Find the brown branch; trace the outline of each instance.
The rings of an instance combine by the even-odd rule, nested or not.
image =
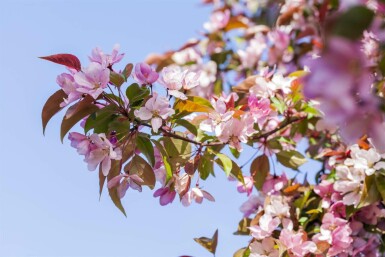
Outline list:
[[[191,139],[166,130],[162,128],[158,128],[163,134],[163,135],[181,140],[197,145],[201,147],[208,147],[212,146],[225,145],[229,143],[227,142],[213,142],[205,143],[196,141]],[[262,138],[266,138],[273,134],[277,132],[298,121],[302,120],[306,118],[306,116],[301,116],[303,117],[295,117],[289,118],[287,119],[283,122],[276,128],[270,131],[250,138],[252,140],[257,140]],[[152,126],[146,123],[143,123],[138,120],[134,120],[139,124],[137,125],[142,125],[147,127],[152,128]]]
[[[265,139],[271,135],[283,129],[289,125],[298,121],[300,121],[306,118],[308,116],[303,116],[299,117],[295,117],[289,118],[287,119],[283,122],[276,128],[268,132],[258,135],[255,136],[250,139],[254,140],[257,140],[262,138],[266,138]]]

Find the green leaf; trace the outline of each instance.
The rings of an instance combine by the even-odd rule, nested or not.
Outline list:
[[[221,167],[222,167],[226,175],[229,176],[233,168],[233,163],[231,159],[225,155],[220,153],[214,153],[219,159],[221,163]]]
[[[163,162],[165,167],[166,173],[166,184],[173,176],[173,170],[170,163],[169,158],[167,156],[163,156]]]
[[[232,153],[233,156],[238,159],[240,156],[240,152],[234,148],[229,148],[231,153]]]
[[[210,174],[214,174],[213,160],[214,156],[215,155],[211,155],[205,154],[206,155],[202,155],[199,161],[198,168],[199,173],[202,180],[206,180]]]
[[[159,140],[163,141],[163,146],[166,151],[167,155],[168,158],[173,169],[174,170],[175,170],[179,167],[184,166],[185,163],[190,159],[191,153],[191,143],[179,139],[167,137],[164,137]],[[179,132],[175,133],[182,136],[183,134]]]
[[[143,158],[138,155],[135,155],[129,163],[124,167],[124,171],[132,175],[132,174],[136,174],[143,179],[144,182],[140,183],[142,185],[148,186],[152,189],[154,188],[156,180],[154,172],[152,168]]]
[[[276,154],[278,161],[283,165],[289,168],[296,170],[302,165],[307,162],[306,158],[300,153],[294,150],[289,150],[285,151],[281,151]]]
[[[106,133],[108,129],[110,121],[111,122],[116,117],[115,112],[116,114],[116,106],[112,104],[101,109],[90,115],[87,119],[84,128],[86,134],[89,130],[94,129],[94,133]]]
[[[375,182],[378,190],[381,196],[383,201],[385,201],[385,176],[381,173],[376,173]]]
[[[175,120],[175,122],[176,124],[184,127],[185,128],[194,135],[197,136],[198,132],[196,126],[195,126],[191,123],[188,121],[184,119],[179,119]]]
[[[141,101],[150,94],[150,91],[146,86],[144,87],[139,86],[137,83],[133,83],[128,87],[126,91],[126,95],[129,100],[131,106],[136,106],[135,103],[138,103],[136,102]]]
[[[248,257],[250,254],[250,249],[247,247],[243,247],[245,248],[242,248],[238,250],[234,253],[233,257]]]
[[[110,198],[118,209],[127,217],[125,210],[121,202],[121,200],[117,191],[118,187],[108,188]],[[111,168],[109,173],[107,177],[107,181],[109,181],[120,174],[120,161],[114,160],[112,160],[111,163]]]
[[[125,77],[122,75],[118,73],[111,71],[110,74],[110,82],[116,86],[119,87],[125,82]]]
[[[153,146],[149,138],[145,135],[139,135],[136,142],[137,144],[137,148],[140,150],[142,154],[144,154],[151,164],[152,168],[155,164],[155,161],[154,150]]]
[[[356,207],[361,208],[370,205],[380,200],[382,196],[380,192],[377,189],[377,185],[378,183],[375,175],[370,175],[372,176],[366,176],[365,179],[362,193],[359,205]],[[377,178],[379,178],[378,175]]]
[[[114,131],[116,132],[116,136],[119,140],[123,139],[126,135],[130,133],[130,121],[127,117],[121,116],[116,116],[112,121],[108,123],[108,131]]]
[[[230,176],[231,175],[239,181],[243,183],[244,183],[244,178],[241,170],[239,166],[234,161],[230,161],[232,162],[232,168],[230,172]],[[220,158],[219,158],[214,161],[224,170],[224,166]]]
[[[374,12],[362,5],[363,6],[355,6],[349,9],[339,16],[333,28],[333,33],[344,37],[350,39],[355,40],[359,39],[362,35],[364,30],[366,30],[371,24],[374,17]]]
[[[216,250],[218,241],[218,230],[216,230],[212,238],[202,237],[198,238],[194,238],[194,240],[202,246],[211,253],[215,255]]]
[[[131,63],[127,64],[122,72],[122,74],[125,78],[125,81],[127,81],[127,80],[131,74],[133,69],[133,65],[134,64]]]
[[[258,190],[262,190],[262,188],[268,174],[269,174],[270,168],[269,160],[267,156],[263,154],[255,159],[253,161],[250,168],[250,173],[253,178],[254,181],[254,185]]]
[[[278,111],[281,114],[283,114],[286,108],[286,103],[285,105],[284,101],[277,99],[279,98],[273,97],[271,99],[273,103],[272,104]]]
[[[49,97],[42,110],[42,119],[43,133],[44,135],[46,126],[51,118],[63,108],[64,107],[60,107],[60,103],[62,102],[64,98],[67,98],[67,96],[63,90],[59,90]]]
[[[211,60],[215,61],[218,65],[225,63],[229,54],[230,54],[233,52],[230,50],[226,51],[220,52],[219,53],[215,53],[211,55]]]
[[[247,228],[251,226],[251,219],[247,218],[243,218],[239,223],[238,226],[237,231],[232,234],[237,235],[250,235],[250,230]]]
[[[166,183],[172,178],[173,174],[173,169],[172,169],[168,155],[165,149],[161,143],[159,141],[155,140],[151,140],[159,151],[162,156],[162,160],[163,160],[166,172]]]
[[[62,142],[64,138],[68,131],[77,123],[85,117],[95,112],[100,109],[94,104],[93,105],[94,100],[91,96],[87,95],[85,98],[76,104],[72,106],[68,109],[66,114],[63,118],[61,126],[61,140]]]

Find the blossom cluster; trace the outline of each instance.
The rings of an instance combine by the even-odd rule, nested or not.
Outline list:
[[[144,186],[149,187],[161,205],[172,204],[177,198],[185,207],[195,203],[214,202],[215,198],[201,184],[220,168],[231,180],[237,180],[237,191],[250,197],[240,208],[244,216],[236,233],[250,236],[251,240],[247,246],[236,253],[236,257],[307,256],[385,256],[385,250],[385,186],[384,93],[385,58],[383,47],[385,41],[384,24],[385,6],[382,1],[372,0],[348,1],[301,1],[205,0],[203,4],[211,4],[214,8],[209,20],[204,24],[200,38],[190,40],[179,49],[160,54],[150,54],[146,60],[135,65],[129,63],[122,69],[117,68],[124,56],[115,45],[110,55],[97,48],[90,54],[88,67],[82,67],[79,58],[69,54],[47,56],[41,58],[66,66],[69,71],[56,77],[60,90],[50,97],[42,110],[43,129],[52,117],[62,109],[67,108],[61,126],[61,139],[68,133],[71,144],[84,159],[90,172],[99,168],[100,194],[106,184],[111,200],[125,214],[122,200],[130,188],[141,192]],[[309,184],[308,171],[301,166],[309,160],[321,163],[322,167],[315,175],[315,184]],[[198,242],[213,254],[217,244],[215,237]],[[237,159],[248,153],[249,161],[241,165]],[[69,132],[77,123],[85,133]],[[274,163],[287,170],[278,176]],[[305,181],[300,181],[298,175],[305,172]],[[246,174],[245,169],[250,162],[250,174]]]

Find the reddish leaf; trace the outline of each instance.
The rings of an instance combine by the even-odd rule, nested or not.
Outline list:
[[[62,142],[64,137],[67,133],[75,124],[88,115],[92,114],[93,113],[99,109],[94,103],[93,104],[94,100],[91,96],[87,96],[82,100],[80,101],[76,104],[72,106],[68,109],[66,114],[63,118],[61,126],[61,141],[62,139]]]
[[[63,108],[61,106],[60,108],[60,103],[64,100],[62,99],[67,97],[67,96],[63,90],[59,90],[56,92],[51,96],[49,98],[45,104],[42,111],[42,119],[43,133],[44,135],[46,126],[51,118],[58,112]]]
[[[53,55],[42,57],[38,57],[42,59],[43,59],[66,66],[70,68],[73,68],[79,71],[81,70],[81,64],[78,58],[75,56],[71,54],[55,54],[57,55]]]
[[[263,185],[269,173],[270,169],[269,160],[267,156],[266,155],[262,155],[258,157],[252,162],[250,169],[250,173],[253,178],[255,187],[259,190],[262,190]]]
[[[127,81],[127,79],[131,74],[133,69],[133,65],[134,64],[130,63],[129,64],[128,63],[122,72],[122,76],[123,74],[126,79]]]

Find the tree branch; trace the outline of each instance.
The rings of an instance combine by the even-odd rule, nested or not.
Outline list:
[[[171,132],[166,130],[162,128],[159,128],[159,132],[160,130],[164,136],[170,137],[185,141],[202,147],[208,147],[212,146],[225,145],[229,143],[227,142],[208,142],[210,143],[199,142],[189,138],[179,135],[174,132]],[[289,118],[287,119],[283,122],[276,128],[272,130],[262,134],[260,134],[250,138],[252,140],[257,140],[262,138],[266,138],[271,135],[277,132],[298,121],[302,120],[307,117],[305,116],[301,116],[303,117],[295,117]],[[134,120],[139,124],[137,125],[142,125],[147,127],[152,128],[152,126],[146,123],[143,123],[138,120]]]

